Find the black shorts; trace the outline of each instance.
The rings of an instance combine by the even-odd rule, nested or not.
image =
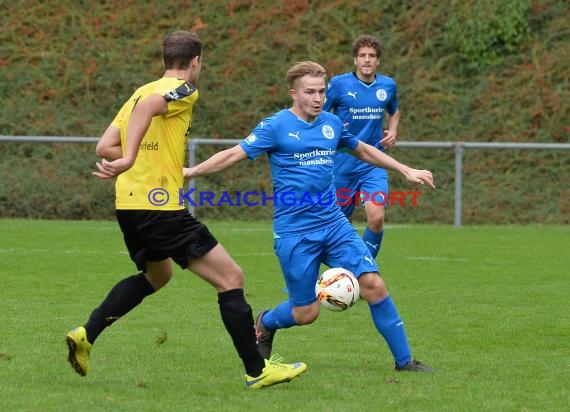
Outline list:
[[[205,225],[201,223],[185,210],[171,211],[149,210],[116,210],[117,219],[123,233],[125,242],[131,258],[139,270],[146,271],[145,261],[158,261],[171,258],[182,268],[186,270],[189,260],[202,257],[215,247],[218,242]]]

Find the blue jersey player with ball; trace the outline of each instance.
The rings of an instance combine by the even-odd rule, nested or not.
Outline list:
[[[379,273],[376,263],[370,252],[337,203],[333,174],[335,155],[339,149],[345,149],[358,158],[377,167],[389,169],[402,173],[409,182],[425,183],[434,188],[432,173],[426,170],[413,169],[397,161],[369,144],[360,141],[345,128],[337,116],[322,110],[326,94],[325,69],[315,62],[305,61],[293,65],[286,73],[293,105],[262,120],[248,137],[232,148],[221,151],[196,166],[183,169],[186,180],[221,171],[247,158],[254,159],[264,154],[268,156],[274,188],[274,248],[282,269],[290,298],[270,310],[261,312],[256,319],[256,331],[259,351],[266,359],[270,356],[275,332],[279,329],[312,323],[318,318],[321,306],[315,295],[315,287],[321,262],[330,267],[343,267],[352,272],[358,279],[361,297],[368,302],[374,325],[389,346],[394,358],[396,370],[411,371],[431,371],[428,367],[412,358],[403,323]]]

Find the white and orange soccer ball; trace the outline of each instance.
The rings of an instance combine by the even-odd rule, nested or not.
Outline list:
[[[319,276],[315,286],[315,290],[316,296],[322,306],[329,310],[337,312],[347,310],[358,301],[360,292],[358,280],[351,272],[343,268],[330,268],[324,272]]]

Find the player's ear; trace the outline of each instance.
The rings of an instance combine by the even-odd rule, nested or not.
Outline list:
[[[297,101],[297,94],[295,90],[294,89],[290,89],[289,92],[291,97],[293,101]]]

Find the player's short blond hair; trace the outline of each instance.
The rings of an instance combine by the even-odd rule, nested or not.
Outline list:
[[[326,70],[319,64],[315,62],[311,61],[302,61],[304,62],[299,62],[292,66],[287,72],[286,78],[288,82],[290,90],[292,89],[296,80],[302,77],[307,75],[315,77],[321,77],[326,78]]]

